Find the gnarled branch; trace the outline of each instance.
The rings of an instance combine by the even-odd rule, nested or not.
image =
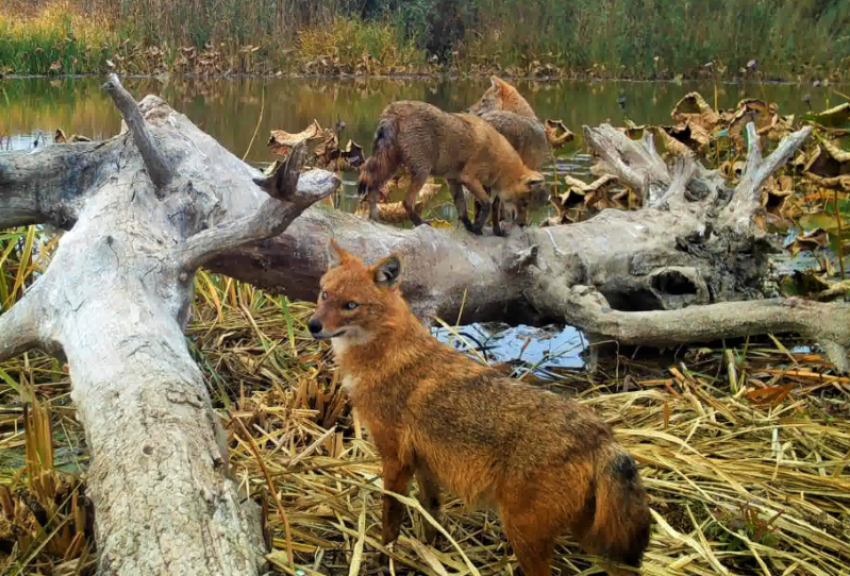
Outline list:
[[[0,362],[19,355],[41,344],[35,302],[37,298],[33,295],[28,295],[4,313],[0,314]]]
[[[748,156],[743,175],[730,202],[721,214],[719,220],[721,225],[741,234],[750,228],[752,217],[761,209],[760,190],[765,181],[791,158],[810,135],[813,129],[810,125],[784,137],[778,147],[767,158],[763,158],[755,125],[751,121],[747,124],[748,144]]]
[[[133,137],[134,141],[147,168],[152,182],[160,190],[167,186],[173,178],[173,171],[162,152],[155,141],[135,100],[123,87],[117,75],[113,73],[102,87],[112,98],[116,106],[121,112]]]
[[[341,182],[337,176],[325,170],[312,170],[302,175],[300,171],[307,158],[306,146],[302,141],[292,150],[283,166],[279,166],[275,173],[265,178],[254,179],[256,183],[272,196],[264,202],[254,214],[220,224],[188,238],[185,243],[177,248],[174,255],[183,271],[193,271],[215,257],[235,249],[244,244],[278,235],[282,232],[309,206],[334,192]]]
[[[64,230],[69,230],[76,220],[85,198],[96,190],[107,176],[106,172],[114,166],[121,151],[121,139],[112,139],[102,142],[85,142],[44,147],[30,153],[16,153],[0,158],[0,229],[13,227],[47,223]]]
[[[608,124],[603,124],[598,127],[583,126],[583,133],[585,140],[599,156],[600,162],[593,168],[596,175],[610,174],[615,176],[623,183],[637,191],[641,191],[645,199],[653,200],[655,195],[650,191],[657,188],[668,189],[670,182],[670,176],[666,164],[656,151],[652,135],[648,130],[640,141],[634,141]]]
[[[847,352],[850,342],[850,306],[842,304],[820,303],[794,298],[722,303],[690,306],[684,309],[642,312],[625,312],[612,309],[602,295],[593,288],[579,285],[568,287],[561,284],[539,268],[534,267],[530,269],[535,285],[529,292],[529,299],[534,305],[550,314],[561,313],[565,322],[598,337],[615,340],[623,344],[661,347],[764,334],[792,332],[816,339],[823,345],[831,361],[843,372],[850,371]]]

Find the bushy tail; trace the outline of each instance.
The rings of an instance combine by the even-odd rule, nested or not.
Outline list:
[[[638,568],[650,539],[651,519],[646,496],[635,462],[629,454],[614,445],[610,449],[606,448],[596,467],[595,514],[593,524],[581,540],[587,549],[608,559]]]
[[[398,119],[392,115],[382,115],[377,128],[372,154],[361,169],[360,173],[358,191],[362,195],[369,189],[378,189],[397,172],[401,159],[397,140],[398,126]]]

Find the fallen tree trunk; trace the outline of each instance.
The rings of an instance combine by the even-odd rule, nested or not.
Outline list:
[[[0,160],[0,228],[44,222],[68,230],[48,270],[18,305],[0,318],[0,360],[35,346],[65,353],[70,364],[74,392],[94,457],[90,488],[96,502],[101,573],[107,574],[152,573],[255,573],[261,552],[227,474],[226,448],[215,440],[218,426],[199,374],[182,340],[195,268],[202,266],[295,298],[313,300],[326,265],[328,239],[334,236],[345,249],[371,261],[396,251],[406,260],[402,291],[419,317],[436,315],[454,322],[462,309],[461,323],[498,319],[514,323],[567,322],[598,339],[661,346],[770,332],[798,332],[820,340],[839,369],[846,370],[850,330],[850,306],[763,298],[762,285],[772,248],[759,224],[764,219],[758,192],[767,177],[788,160],[812,131],[808,128],[788,136],[774,153],[764,159],[752,134],[747,167],[738,187],[729,190],[720,175],[687,160],[670,167],[659,158],[650,136],[636,143],[607,125],[583,130],[586,141],[602,159],[596,171],[611,173],[643,194],[646,208],[636,211],[605,210],[588,222],[513,231],[509,238],[475,237],[462,230],[438,230],[426,226],[404,230],[372,222],[319,205],[307,207],[339,184],[331,173],[313,170],[297,180],[292,166],[265,180],[155,96],[141,102],[142,118],[117,88],[114,96],[129,125],[129,133],[104,142],[52,146],[34,154]]]
[[[265,544],[255,504],[240,497],[230,473],[227,447],[220,422],[212,407],[200,370],[188,351],[183,333],[188,318],[196,269],[215,254],[280,232],[309,205],[334,191],[340,180],[330,172],[312,171],[298,177],[305,150],[293,151],[289,162],[273,177],[255,182],[260,174],[242,163],[157,98],[148,96],[139,107],[114,76],[105,86],[128,123],[129,133],[104,142],[62,145],[0,163],[0,227],[45,222],[67,229],[47,271],[12,309],[0,317],[0,360],[37,346],[66,356],[79,417],[85,428],[92,464],[88,477],[88,493],[95,505],[100,575],[247,575],[260,573]]]
[[[605,210],[589,221],[572,225],[514,230],[508,239],[492,237],[474,238],[462,230],[435,230],[426,226],[403,231],[319,207],[309,210],[282,235],[220,256],[209,263],[212,269],[297,298],[314,300],[318,279],[324,271],[326,241],[334,236],[345,248],[369,260],[377,260],[393,250],[402,254],[407,262],[403,283],[404,293],[419,317],[433,315],[454,321],[462,311],[461,323],[495,320],[533,324],[562,321],[584,330],[595,339],[616,340],[625,344],[665,346],[768,333],[796,332],[819,340],[841,371],[850,369],[846,351],[850,341],[850,306],[777,299],[762,301],[769,256],[776,251],[763,230],[764,213],[759,194],[766,179],[789,160],[811,133],[810,127],[789,135],[768,158],[762,156],[753,125],[748,126],[750,147],[745,172],[735,189],[728,188],[722,176],[686,158],[670,168],[660,157],[649,134],[641,141],[633,141],[609,126],[584,129],[585,140],[602,159],[594,171],[613,175],[642,193],[646,207],[638,211]]]

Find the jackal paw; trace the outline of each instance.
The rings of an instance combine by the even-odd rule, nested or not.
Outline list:
[[[422,527],[422,541],[427,544],[434,545],[437,541],[438,536],[438,532],[436,528],[431,524],[426,522]]]
[[[423,219],[416,214],[412,214],[410,219],[413,224],[415,228],[422,225],[426,225],[431,226],[432,219]]]

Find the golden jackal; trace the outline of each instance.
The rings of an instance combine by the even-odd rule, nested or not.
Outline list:
[[[615,442],[611,428],[586,406],[511,380],[435,339],[412,314],[400,292],[401,260],[394,254],[369,267],[331,241],[331,267],[321,280],[321,295],[308,328],[316,339],[331,339],[341,377],[352,404],[372,436],[382,458],[384,488],[406,495],[413,475],[419,486],[418,499],[434,518],[439,514],[441,486],[460,496],[469,505],[497,506],[507,535],[526,576],[549,576],[555,540],[566,529],[587,551],[638,568],[650,538],[650,515],[644,489],[634,459]],[[393,497],[384,495],[382,535],[385,545],[398,538],[404,507]],[[625,574],[609,566],[610,574]],[[433,527],[425,537],[434,538]]]
[[[487,89],[480,99],[468,109],[469,113],[480,115],[490,111],[499,110],[512,112],[525,117],[536,118],[536,114],[531,106],[518,91],[515,87],[496,76],[491,76],[491,87]]]
[[[412,183],[402,203],[415,226],[424,223],[415,211],[416,197],[430,176],[444,177],[449,183],[459,218],[470,232],[480,234],[490,212],[497,213],[501,204],[513,206],[523,222],[530,205],[534,186],[545,182],[542,174],[527,168],[510,143],[485,121],[473,115],[447,113],[425,102],[402,101],[391,104],[384,109],[377,128],[373,154],[360,170],[359,187],[361,194],[367,193],[370,209],[370,218],[377,219],[378,190],[402,166],[410,173]],[[462,185],[467,187],[482,206],[474,224],[469,220]],[[494,218],[494,233],[501,234],[498,218]],[[495,197],[492,207],[486,187],[491,188]]]
[[[548,138],[544,126],[536,116],[531,106],[520,94],[515,87],[495,76],[491,76],[491,86],[478,101],[466,111],[477,115],[493,126],[498,132],[504,136],[519,154],[526,166],[533,170],[539,170],[549,157],[550,151]]]

